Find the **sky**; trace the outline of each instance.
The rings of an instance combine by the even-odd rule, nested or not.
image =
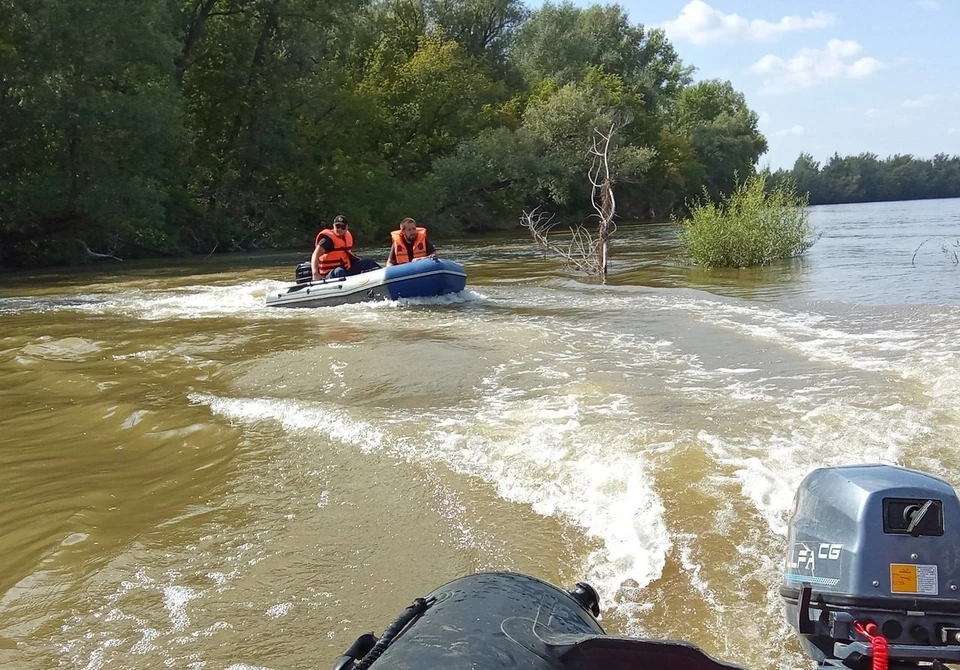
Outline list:
[[[759,115],[759,127],[768,140],[770,150],[759,159],[760,167],[790,168],[802,151],[823,163],[836,152],[842,156],[870,152],[882,158],[901,153],[929,159],[939,152],[960,156],[960,0],[618,0],[633,22],[664,29],[684,63],[696,67],[695,80],[719,78],[730,81]],[[576,6],[589,7],[596,0],[573,0]]]

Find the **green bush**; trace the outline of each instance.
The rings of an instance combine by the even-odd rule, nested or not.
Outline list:
[[[768,193],[766,189],[766,178],[763,174],[752,176],[742,183],[738,183],[732,195],[724,197],[720,203],[713,202],[705,195],[704,202],[694,204],[691,209],[691,218],[678,221],[680,228],[679,238],[686,254],[693,263],[710,267],[743,267],[766,264],[773,260],[801,255],[814,244],[819,237],[809,223],[807,209],[807,196],[798,196],[792,184],[780,183]]]

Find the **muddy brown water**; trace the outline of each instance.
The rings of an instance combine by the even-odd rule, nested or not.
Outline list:
[[[414,598],[464,573],[492,569],[522,570],[566,587],[587,579],[603,596],[603,624],[609,632],[689,640],[721,658],[752,668],[809,666],[784,621],[778,594],[788,508],[801,478],[814,466],[880,461],[920,468],[959,484],[960,386],[960,272],[942,248],[960,234],[960,200],[813,208],[823,236],[806,258],[757,270],[706,271],[680,265],[672,226],[624,226],[618,234],[609,286],[578,280],[518,238],[437,245],[469,271],[468,292],[449,298],[305,310],[267,309],[263,296],[289,280],[299,254],[263,254],[181,262],[102,265],[91,270],[0,276],[0,665],[6,668],[326,668],[362,632],[381,629]]]

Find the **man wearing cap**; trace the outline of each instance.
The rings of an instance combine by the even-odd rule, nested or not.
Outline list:
[[[333,279],[357,274],[376,269],[380,267],[375,261],[358,257],[352,252],[353,244],[353,235],[348,229],[348,224],[345,216],[338,215],[334,218],[332,227],[319,231],[315,241],[315,247],[311,259],[311,268],[313,281],[325,278]]]

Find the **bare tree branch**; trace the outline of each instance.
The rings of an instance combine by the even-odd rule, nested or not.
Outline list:
[[[548,215],[538,207],[522,215],[520,224],[529,230],[535,243],[540,247],[562,257],[570,266],[590,276],[596,276],[605,282],[607,273],[609,256],[609,240],[616,230],[614,219],[616,212],[616,203],[613,188],[614,181],[610,167],[610,146],[618,125],[614,121],[606,133],[594,129],[595,136],[589,154],[592,158],[592,163],[587,175],[592,187],[591,202],[599,220],[596,235],[581,224],[570,228],[571,236],[568,243],[559,243],[551,234],[557,224],[553,222],[554,215]]]
[[[611,176],[609,160],[610,144],[616,129],[615,121],[606,134],[595,129],[595,135],[590,153],[592,157],[592,166],[588,175],[592,186],[592,204],[599,218],[598,230],[599,264],[601,278],[605,279],[607,272],[609,252],[609,239],[616,229],[613,219],[615,215],[616,204],[613,189],[613,180]]]
[[[923,245],[932,240],[938,239],[942,253],[955,265],[960,265],[960,238],[954,244],[943,238],[928,237],[920,243],[915,250],[910,263],[915,266],[915,261],[918,253]]]
[[[111,253],[100,253],[92,251],[85,241],[78,238],[75,238],[78,243],[84,248],[88,255],[94,258],[103,259],[111,259],[119,261],[122,261],[122,259],[116,256]]]

